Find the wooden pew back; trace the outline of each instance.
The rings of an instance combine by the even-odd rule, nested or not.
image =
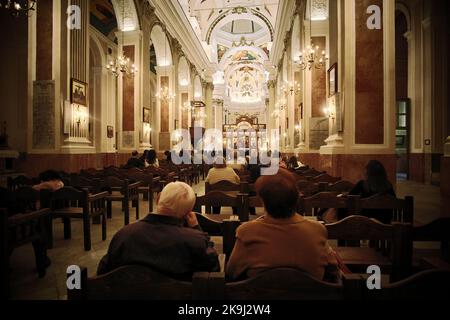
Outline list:
[[[151,269],[148,267],[137,265],[130,265],[121,267],[107,274],[91,278],[87,278],[87,268],[82,268],[82,273],[81,290],[68,290],[68,299],[71,300],[192,300],[194,296],[193,291],[196,286],[195,280],[202,277],[202,275],[195,275],[193,282],[178,281]]]

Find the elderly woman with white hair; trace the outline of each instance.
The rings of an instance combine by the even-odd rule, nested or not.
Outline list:
[[[157,271],[177,279],[189,279],[194,272],[211,272],[219,270],[218,256],[208,235],[202,232],[195,215],[192,211],[196,199],[196,195],[190,186],[181,182],[175,182],[167,185],[159,195],[157,199],[157,213],[152,213],[140,221],[123,228],[114,236],[110,244],[108,252],[101,260],[97,271],[98,275],[104,274],[122,266],[137,264],[147,266]]]

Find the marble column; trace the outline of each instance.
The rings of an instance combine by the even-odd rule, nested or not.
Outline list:
[[[396,178],[395,134],[396,123],[395,92],[395,46],[391,45],[395,42],[395,2],[387,0],[344,0],[338,3],[341,30],[338,42],[342,44],[339,55],[339,74],[338,78],[342,85],[337,108],[343,111],[343,133],[338,132],[338,136],[328,141],[329,146],[323,148],[320,163],[320,169],[326,170],[331,174],[352,181],[356,181],[362,178],[365,166],[369,160],[380,160],[386,168],[390,181],[395,184]]]
[[[174,117],[173,112],[171,112],[174,103],[174,99],[157,99],[157,103],[156,122],[157,126],[155,129],[159,134],[159,138],[157,142],[157,150],[162,151],[169,150],[171,147],[171,130],[173,130]],[[159,67],[161,66],[156,67],[157,75],[157,91],[159,92],[162,87],[168,87],[170,93],[174,93],[174,85],[173,66],[172,66]]]
[[[215,127],[214,123],[215,123],[214,115],[213,100],[213,96],[214,86],[212,82],[207,82],[205,86],[205,94],[206,114],[205,129],[210,129]]]

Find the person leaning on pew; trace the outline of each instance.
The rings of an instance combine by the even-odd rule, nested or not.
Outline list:
[[[157,213],[149,215],[141,221],[127,226],[122,229],[113,237],[107,253],[99,263],[97,274],[102,275],[122,266],[135,264],[147,266],[176,279],[189,280],[194,272],[214,272],[220,270],[218,256],[213,244],[207,234],[202,232],[195,215],[192,211],[196,198],[195,193],[189,185],[181,182],[175,182],[167,185],[157,197]]]
[[[280,169],[277,175],[260,177],[255,184],[256,191],[264,203],[265,215],[257,220],[243,224],[236,231],[236,243],[229,260],[226,270],[227,278],[231,280],[239,280],[243,278],[255,276],[267,270],[277,268],[291,268],[303,270],[320,280],[338,281],[340,273],[336,256],[327,243],[328,237],[326,228],[319,222],[308,220],[296,213],[296,206],[299,195],[296,186],[296,182],[292,173],[285,169]]]
[[[364,180],[359,181],[348,194],[349,195],[359,196],[362,198],[369,198],[376,195],[389,195],[395,197],[397,197],[392,184],[388,179],[386,170],[382,163],[376,160],[372,160],[366,165],[365,172],[365,176]],[[392,210],[380,210],[364,209],[360,214],[377,220],[385,224],[392,224]],[[328,209],[323,216],[323,220],[328,223],[330,223],[341,220],[349,216],[348,210],[344,209],[334,210],[336,209]],[[347,196],[346,194],[341,196]]]
[[[39,179],[40,183],[32,186],[33,189],[39,191],[44,190],[57,191],[65,187],[61,177],[59,173],[54,170],[48,170],[43,172],[39,175]]]

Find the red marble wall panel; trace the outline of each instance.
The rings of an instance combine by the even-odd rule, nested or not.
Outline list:
[[[183,110],[182,113],[182,128],[184,129],[188,129],[189,125],[188,120],[188,112]],[[189,102],[188,100],[189,98],[188,93],[182,93],[181,96],[181,106],[184,106],[184,104]]]
[[[425,155],[421,153],[419,154],[417,154],[413,153],[409,155],[409,180],[421,183],[425,182]]]
[[[322,155],[320,170],[327,171],[330,175],[344,179],[355,183],[364,178],[365,174],[365,168],[368,162],[372,160],[378,160],[385,166],[389,180],[395,187],[396,183],[396,155]]]
[[[18,171],[23,172],[28,176],[36,176],[40,173],[51,168],[55,170],[60,170],[68,172],[78,172],[82,169],[95,168],[101,168],[113,165],[118,166],[125,165],[131,154],[112,153],[110,154],[45,154],[30,154],[18,161],[17,164]]]
[[[160,111],[161,119],[161,126],[160,131],[163,132],[169,132],[169,102],[167,101],[161,101],[161,113]],[[161,87],[169,87],[169,77],[165,76],[161,76],[163,77],[160,77],[160,83]]]
[[[341,155],[323,155],[311,153],[309,154],[300,154],[299,157],[301,162],[319,171],[325,171],[331,175],[337,177],[341,177],[341,178],[355,183],[364,178],[366,164],[371,160],[377,160],[383,163],[387,171],[389,179],[393,185],[396,185],[396,155],[357,155],[353,154]]]
[[[135,131],[134,122],[134,78],[125,76],[123,78],[123,131]],[[135,46],[124,46],[123,48],[125,56],[132,58],[135,54]],[[130,63],[134,63],[133,61]]]
[[[383,36],[383,28],[380,30],[369,30],[367,26],[367,20],[370,16],[367,12],[367,8],[372,5],[376,5],[383,9],[383,0],[355,0],[356,27],[356,94],[355,115],[356,119],[355,130],[355,140],[357,144],[384,144],[384,59]]]
[[[53,44],[52,46],[53,32],[53,0],[42,0],[37,7],[36,36],[36,80],[53,80],[52,71],[52,52]],[[17,22],[20,23],[19,19]]]
[[[325,115],[323,111],[326,106],[327,101],[326,92],[326,68],[318,69],[313,68],[312,71],[312,117],[324,117]],[[326,37],[312,37],[312,40],[315,46],[319,46],[321,50],[325,50],[326,46]],[[321,52],[318,53],[321,54]]]

